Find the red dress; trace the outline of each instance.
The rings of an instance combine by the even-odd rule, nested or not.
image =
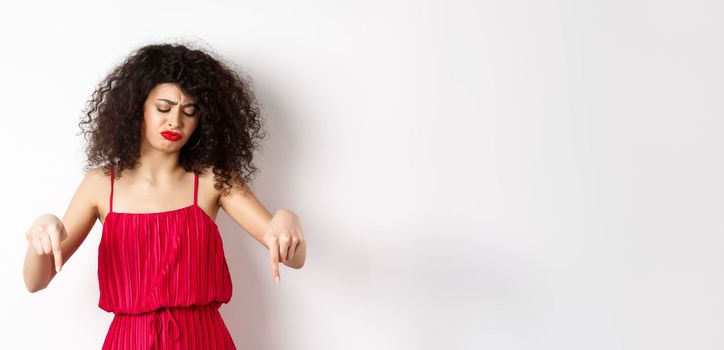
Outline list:
[[[232,293],[232,284],[224,253],[222,240],[215,222],[197,205],[198,175],[194,174],[194,204],[183,208],[155,213],[132,213],[112,212],[114,171],[111,167],[111,185],[109,211],[103,224],[102,236],[98,248],[98,276],[100,295],[98,306],[105,311],[115,313],[101,349],[236,349],[230,334],[218,310],[222,303],[229,303]]]

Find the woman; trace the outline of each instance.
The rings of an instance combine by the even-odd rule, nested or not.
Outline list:
[[[259,109],[248,82],[221,60],[204,51],[177,44],[152,44],[137,49],[102,81],[90,99],[80,126],[88,141],[86,175],[76,191],[62,220],[51,214],[39,216],[25,234],[29,243],[24,265],[24,279],[30,293],[44,289],[83,242],[97,219],[104,225],[98,250],[99,308],[116,313],[104,341],[103,349],[236,349],[218,310],[219,306],[231,299],[232,285],[220,235],[214,219],[220,207],[269,251],[273,276],[279,284],[279,262],[298,270],[305,264],[306,245],[297,215],[281,208],[272,216],[255,197],[248,185],[257,169],[252,163],[253,152],[264,137]]]

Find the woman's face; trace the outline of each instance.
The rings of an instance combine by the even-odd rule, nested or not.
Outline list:
[[[156,86],[150,91],[144,105],[144,113],[142,127],[142,142],[153,148],[170,152],[178,152],[189,139],[198,124],[198,108],[190,97],[185,95],[176,84],[164,83]]]

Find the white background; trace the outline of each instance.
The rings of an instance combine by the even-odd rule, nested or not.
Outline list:
[[[527,1],[374,1],[138,2],[28,2],[0,7],[0,93],[2,97],[0,203],[4,240],[1,248],[2,300],[0,349],[99,349],[113,316],[98,308],[97,262],[100,222],[49,287],[32,295],[25,288],[21,272],[27,243],[23,233],[37,216],[50,211],[61,218],[81,178],[84,158],[78,126],[83,105],[100,79],[133,49],[149,42],[180,39],[202,40],[253,76],[270,136],[255,163],[262,168],[252,188],[271,212],[285,207],[299,214],[308,243],[307,264],[301,271],[282,267],[280,285],[275,285],[265,249],[221,211],[218,218],[234,283],[234,296],[220,309],[238,349],[724,349],[724,147],[722,139],[724,110],[724,5],[719,1]]]

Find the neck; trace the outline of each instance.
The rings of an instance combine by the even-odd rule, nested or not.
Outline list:
[[[139,163],[133,170],[137,179],[141,179],[153,183],[158,183],[173,179],[177,179],[187,173],[180,165],[179,158],[180,152],[165,152],[149,147],[145,147],[142,145],[139,159]]]

